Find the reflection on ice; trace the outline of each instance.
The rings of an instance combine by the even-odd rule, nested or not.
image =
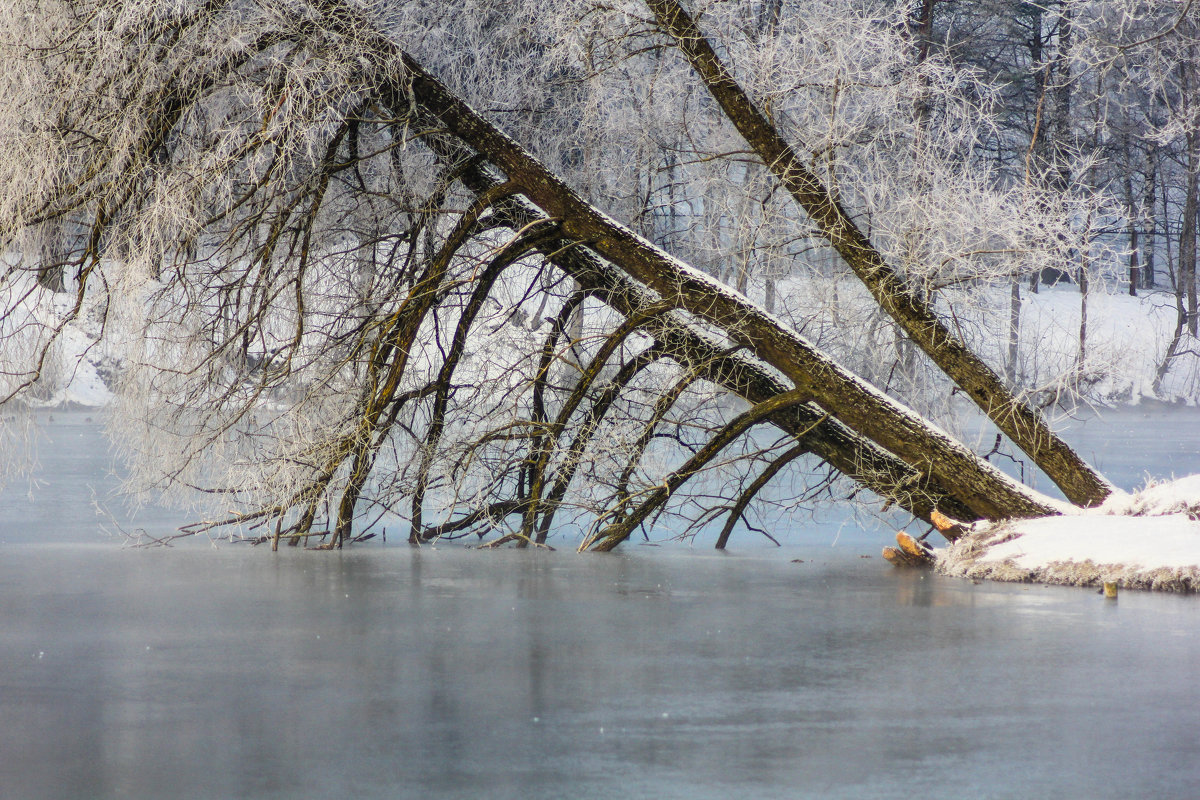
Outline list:
[[[654,797],[663,798],[1190,796],[1200,776],[1193,710],[1200,701],[1192,665],[1200,662],[1195,599],[1124,592],[1117,605],[1084,590],[969,582],[886,568],[870,535],[847,537],[834,549],[825,533],[796,531],[783,551],[747,548],[719,556],[706,549],[633,547],[612,555],[421,548],[374,542],[340,553],[247,551],[237,546],[134,550],[62,542],[100,542],[90,504],[64,492],[34,507],[6,492],[0,499],[0,592],[6,613],[0,636],[0,774],[4,798],[460,798]],[[112,486],[99,470],[89,475],[65,473],[51,487],[93,482],[102,493]],[[59,545],[30,545],[36,534]],[[1120,736],[1090,735],[1112,727]]]
[[[982,584],[885,570],[880,563],[840,558],[793,563],[764,557],[721,560],[647,549],[613,556],[392,548],[338,555],[195,550],[111,552],[24,548],[0,566],[12,622],[0,638],[6,666],[0,687],[0,774],[8,797],[226,796],[509,797],[609,796],[617,792],[659,797],[891,797],[899,788],[931,797],[958,797],[968,784],[976,797],[1138,793],[1127,762],[1161,766],[1161,787],[1183,793],[1200,775],[1193,761],[1178,762],[1197,692],[1188,670],[1200,655],[1200,642],[1175,635],[1194,612],[1177,598],[1130,595],[1117,608],[1084,591]],[[1079,736],[1121,718],[1122,738]],[[68,578],[69,592],[46,577]]]

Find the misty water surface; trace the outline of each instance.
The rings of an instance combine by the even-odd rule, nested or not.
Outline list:
[[[377,541],[333,555],[201,543],[169,549],[129,550],[99,532],[87,483],[103,495],[113,486],[93,424],[62,414],[47,429],[42,487],[30,503],[23,485],[0,494],[0,796],[7,798],[555,798],[1188,797],[1200,782],[1200,734],[1197,729],[1200,600],[1127,592],[1114,604],[1086,590],[969,582],[889,569],[876,554],[889,532],[849,530],[831,523],[792,530],[780,551],[749,540],[726,556],[698,546],[632,547],[612,555],[473,551],[454,546],[418,549]],[[1133,410],[1075,428],[1071,438],[1116,481],[1132,486],[1153,473],[1200,471],[1200,414]],[[153,510],[120,524],[162,532],[180,520]],[[1139,455],[1156,442],[1154,462]]]

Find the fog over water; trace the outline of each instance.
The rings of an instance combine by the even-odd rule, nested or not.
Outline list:
[[[87,483],[102,496],[114,485],[94,425],[63,414],[48,426],[41,487],[30,501],[24,484],[0,495],[0,796],[7,798],[555,798],[1188,797],[1200,780],[1199,599],[1125,592],[1114,604],[1087,590],[968,582],[887,568],[877,550],[889,533],[825,525],[788,532],[782,550],[746,540],[725,556],[709,550],[710,542],[582,556],[569,552],[479,552],[452,545],[415,549],[376,540],[337,554],[198,543],[169,549],[130,550],[100,532]],[[1200,472],[1200,413],[1132,409],[1074,427],[1068,437],[1118,483],[1131,489],[1151,473]],[[163,533],[182,520],[153,509],[121,524]]]

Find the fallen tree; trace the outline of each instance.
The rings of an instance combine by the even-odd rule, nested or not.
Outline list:
[[[496,531],[494,542],[542,543],[564,510],[589,519],[582,546],[611,550],[710,475],[737,477],[716,501],[697,488],[695,526],[727,512],[721,546],[754,497],[786,466],[806,452],[922,519],[938,509],[964,520],[1052,516],[1062,507],[1001,473],[948,434],[845,369],[825,352],[753,303],[607,216],[438,80],[356,6],[341,2],[250,6],[215,2],[187,11],[164,7],[146,15],[107,16],[108,4],[63,6],[64,22],[46,33],[54,48],[32,47],[21,56],[49,68],[66,52],[88,100],[42,109],[37,93],[15,99],[53,122],[14,138],[26,153],[51,136],[58,147],[33,163],[36,180],[14,181],[5,200],[10,244],[49,221],[89,227],[93,234],[68,256],[75,302],[41,330],[32,365],[15,375],[14,397],[37,382],[50,346],[96,292],[117,320],[122,310],[108,285],[135,298],[132,356],[127,356],[124,409],[151,433],[136,455],[166,465],[147,483],[215,493],[241,506],[227,516],[198,522],[188,533],[229,526],[265,527],[274,543],[320,536],[337,548],[384,512],[408,518],[411,542]],[[574,330],[589,300],[606,304],[589,329]],[[756,437],[768,425],[786,435],[765,445]],[[24,291],[18,269],[8,277],[10,291]],[[232,53],[224,42],[230,26],[239,31]],[[654,451],[664,439],[678,444],[678,452]]]
[[[766,418],[811,400],[864,437],[911,463],[925,463],[929,474],[975,516],[992,518],[1054,514],[1053,506],[1042,502],[957,443],[845,371],[796,334],[785,329],[749,301],[676,260],[591,207],[522,148],[465,105],[410,58],[398,53],[407,71],[403,78],[417,103],[440,120],[453,135],[502,170],[527,198],[560,224],[563,232],[654,290],[667,303],[713,323],[793,381],[797,390],[758,400],[757,414]],[[649,511],[641,510],[601,534],[599,541],[615,543],[624,539]],[[673,491],[672,482],[687,479],[688,466],[671,478],[650,502],[661,501]],[[789,397],[789,404],[777,409],[777,397]]]
[[[796,439],[798,451],[788,451],[786,461],[808,451],[877,494],[922,519],[929,520],[930,512],[938,508],[964,519],[979,518],[971,509],[942,487],[936,481],[824,413],[818,405],[805,402],[768,412],[767,420]],[[666,352],[678,354],[688,362],[696,365],[700,376],[758,406],[788,392],[789,388],[765,363],[728,351],[672,312],[647,319],[646,328]],[[537,250],[594,296],[628,318],[655,304],[657,298],[585,246],[555,237],[538,244]],[[529,203],[513,199],[497,211],[509,226],[516,231],[549,218]],[[464,182],[479,195],[499,184],[476,164],[463,172]],[[444,141],[433,143],[448,161],[470,162],[470,152],[455,149],[448,152]],[[763,470],[767,478],[787,462],[782,458]],[[414,525],[413,540],[427,540],[430,535]],[[743,506],[754,496],[752,491],[739,499]],[[717,544],[722,547],[728,538],[728,528]],[[539,541],[545,541],[545,525],[539,529]],[[729,526],[738,519],[738,513],[730,513]]]

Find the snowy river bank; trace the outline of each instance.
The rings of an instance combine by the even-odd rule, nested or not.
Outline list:
[[[1118,490],[1099,508],[1083,510],[1066,507],[1063,516],[978,525],[948,546],[935,551],[937,571],[946,575],[967,578],[1094,587],[1109,582],[1125,588],[1181,592],[1200,592],[1200,474],[1200,435],[1200,414],[1188,409],[1151,407],[1113,410],[1075,422],[1069,440],[1075,435],[1080,451],[1111,464],[1110,476]]]

